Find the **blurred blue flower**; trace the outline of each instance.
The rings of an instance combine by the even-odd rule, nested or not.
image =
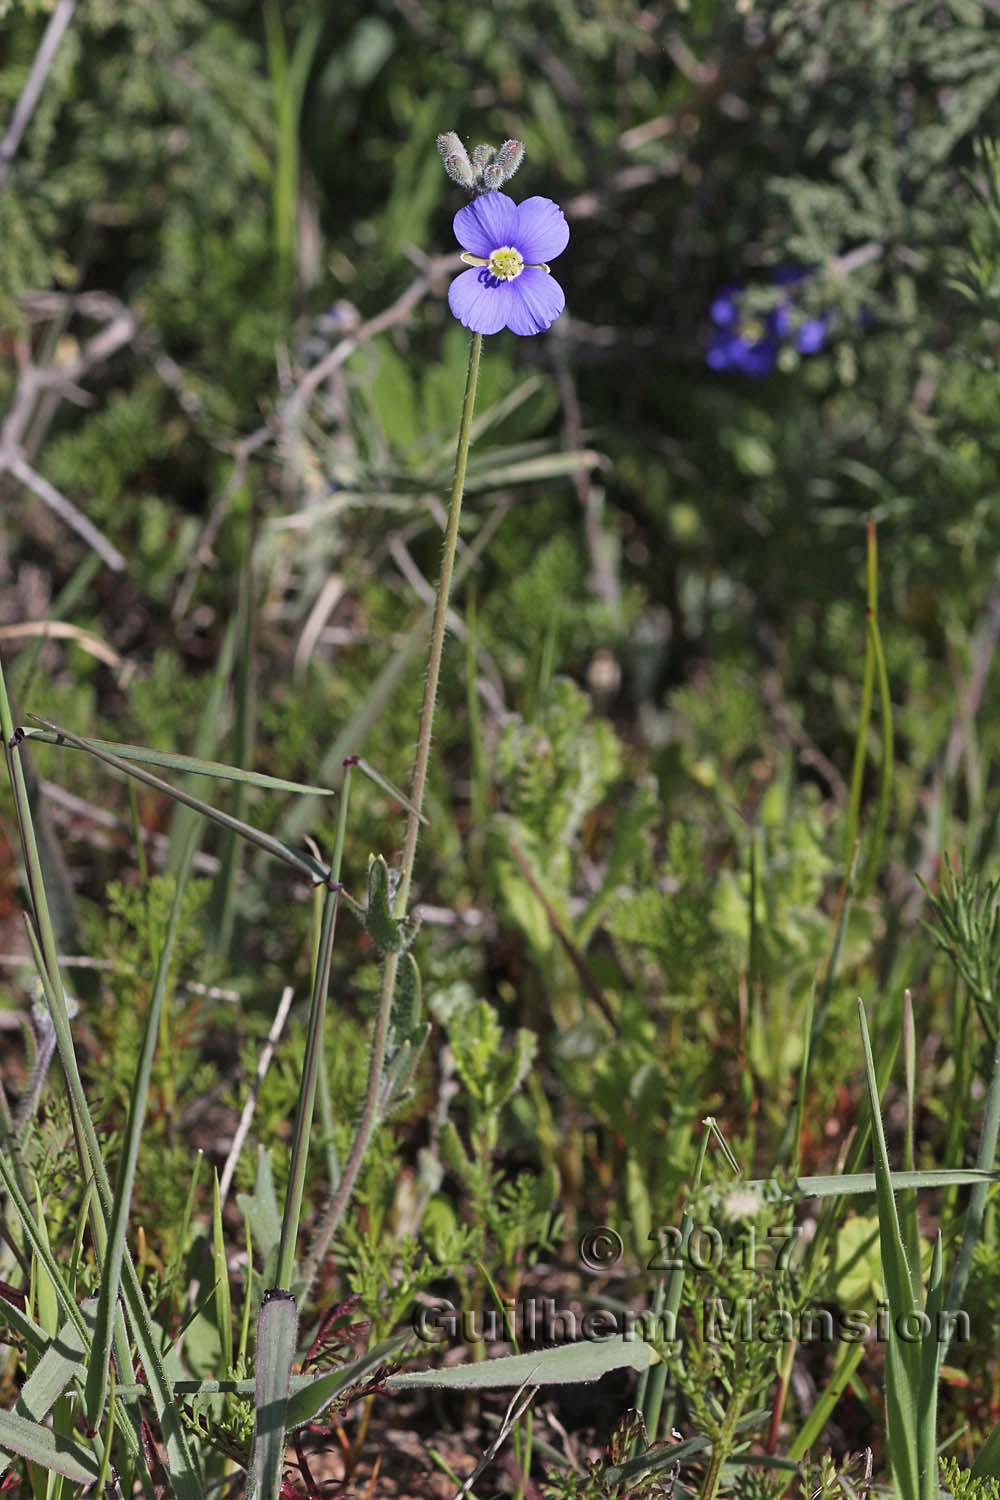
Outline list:
[[[829,317],[825,315],[795,323],[792,298],[783,298],[765,318],[745,314],[741,305],[745,287],[730,284],[720,289],[710,305],[710,316],[717,329],[710,341],[706,356],[708,367],[720,373],[734,372],[756,378],[763,378],[772,372],[776,365],[783,345],[790,345],[802,356],[818,353],[824,346],[829,332]],[[799,268],[783,265],[772,272],[771,279],[778,286],[794,286],[809,273]]]

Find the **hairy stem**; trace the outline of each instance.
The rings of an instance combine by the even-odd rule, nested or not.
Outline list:
[[[471,339],[467,379],[458,438],[454,476],[439,579],[433,616],[419,734],[410,790],[411,809],[407,821],[400,879],[393,908],[398,919],[406,915],[411,887],[430,756],[434,720],[454,564],[456,554],[483,336],[477,333]],[[306,1298],[342,1219],[380,1114],[380,1094],[399,959],[397,953],[386,954],[375,1022],[366,1095],[356,1135],[335,1193],[320,1224],[312,1250],[304,1266],[304,1284],[300,1301]]]

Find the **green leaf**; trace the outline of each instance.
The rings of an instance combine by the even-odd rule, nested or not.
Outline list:
[[[627,1368],[640,1372],[659,1362],[660,1357],[651,1345],[642,1340],[620,1336],[601,1342],[582,1342],[530,1353],[503,1357],[474,1364],[437,1370],[405,1373],[389,1377],[387,1384],[389,1389],[420,1387],[463,1389],[492,1389],[519,1388],[526,1385],[556,1385],[592,1382],[613,1371]]]
[[[260,1145],[258,1152],[254,1194],[237,1194],[237,1203],[250,1224],[254,1242],[266,1262],[279,1243],[281,1231],[281,1219],[274,1187],[272,1163],[269,1150]]]
[[[396,919],[393,914],[390,893],[390,884],[388,867],[382,855],[370,856],[368,875],[368,898],[365,919],[366,930],[378,948],[385,953],[403,953],[412,941],[414,930],[411,924]]]
[[[393,1042],[398,1045],[405,1041],[411,1041],[421,1027],[422,1007],[422,990],[419,969],[411,953],[405,953],[399,966],[390,1022],[390,1036]]]
[[[248,1475],[247,1500],[279,1500],[286,1439],[287,1417],[292,1365],[295,1358],[298,1328],[298,1312],[294,1297],[288,1292],[276,1290],[265,1293],[259,1316],[256,1349],[255,1420],[252,1464]]]
[[[0,1448],[39,1465],[49,1472],[60,1475],[78,1484],[93,1484],[99,1473],[99,1466],[93,1455],[73,1439],[57,1434],[48,1427],[11,1412],[0,1411]]]
[[[933,1169],[924,1171],[889,1171],[889,1179],[893,1191],[923,1188],[927,1189],[988,1183],[1000,1180],[1000,1172],[986,1172],[976,1169]],[[797,1178],[793,1192],[788,1196],[822,1198],[871,1194],[877,1191],[876,1174],[872,1172],[810,1176]],[[746,1183],[747,1187],[760,1191],[768,1185],[768,1179],[758,1179]]]
[[[409,1342],[410,1334],[399,1334],[377,1344],[365,1354],[332,1372],[314,1376],[301,1375],[292,1378],[292,1393],[288,1404],[287,1421],[289,1430],[314,1420],[340,1395],[369,1377],[390,1360]]]
[[[222,1356],[223,1371],[227,1374],[232,1371],[232,1313],[228,1262],[226,1253],[218,1175],[216,1171],[213,1183],[213,1266],[215,1282],[214,1296],[217,1326]]]
[[[1000,1422],[991,1431],[971,1470],[972,1477],[979,1479],[1000,1479]]]
[[[927,1464],[928,1437],[925,1416],[920,1410],[921,1361],[919,1347],[898,1336],[897,1321],[915,1311],[911,1275],[896,1207],[879,1100],[878,1083],[863,1003],[859,1001],[859,1014],[875,1151],[875,1174],[883,1273],[890,1313],[886,1365],[886,1399],[889,1453],[893,1472],[902,1500],[936,1500],[938,1485],[933,1426],[930,1435],[930,1473]]]
[[[81,737],[81,744],[68,744],[64,732],[47,729],[22,729],[23,738],[64,748],[108,751],[121,759],[170,770],[235,782],[265,790],[300,795],[327,797],[335,795],[333,789],[295,782],[211,760],[92,737]]]
[[[417,817],[422,824],[428,826],[428,820],[404,793],[378,771],[367,761],[359,756],[348,757],[348,763],[357,769],[405,810]]]
[[[99,1429],[106,1396],[115,1320],[117,1316],[130,1208],[156,1044],[181,917],[184,897],[195,850],[195,825],[191,826],[175,886],[167,928],[157,962],[156,974],[134,1079],[108,1228],[108,1242],[104,1256],[93,1348],[88,1369],[84,1404],[90,1428]]]
[[[258,847],[316,881],[325,882],[327,875],[325,868],[311,856],[296,850],[269,834],[208,804],[118,756],[100,748],[97,742],[84,739],[35,714],[29,717],[71,747],[86,751],[102,762],[156,790],[225,828],[239,834]]]

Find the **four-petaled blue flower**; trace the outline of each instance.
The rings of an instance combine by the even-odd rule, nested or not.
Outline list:
[[[795,324],[790,300],[784,299],[764,318],[747,317],[741,309],[742,287],[731,286],[721,289],[711,304],[710,315],[718,330],[711,339],[706,357],[709,368],[719,372],[738,372],[758,379],[770,374],[776,366],[783,344],[789,343],[801,355],[817,354],[824,346],[829,329],[829,317],[807,319]],[[794,267],[779,267],[771,275],[777,285],[794,285],[808,273]]]
[[[461,258],[472,268],[463,272],[449,285],[448,300],[452,313],[467,328],[481,334],[494,334],[505,328],[520,336],[533,335],[548,329],[566,306],[562,288],[552,277],[546,262],[561,254],[569,241],[569,228],[561,208],[545,197],[531,197],[517,204],[505,194],[496,191],[483,193],[454,216],[454,232],[465,253]]]

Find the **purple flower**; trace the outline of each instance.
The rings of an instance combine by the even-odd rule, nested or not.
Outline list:
[[[776,366],[783,344],[790,343],[802,355],[809,355],[822,351],[829,333],[830,317],[826,315],[797,322],[791,297],[783,297],[765,319],[745,316],[741,304],[744,288],[732,285],[720,289],[710,305],[710,316],[719,331],[713,334],[706,353],[706,363],[717,372],[735,372],[757,378],[769,375]],[[772,269],[771,279],[775,286],[793,288],[808,276],[809,271],[793,266],[782,266]]]
[[[569,228],[561,208],[545,197],[531,197],[518,205],[502,192],[483,193],[454,216],[454,232],[463,249],[462,259],[473,268],[461,273],[449,286],[448,299],[452,313],[464,326],[479,334],[494,334],[506,327],[519,336],[534,335],[549,328],[565,307],[565,297],[559,284],[551,277],[547,262],[562,253],[569,241]]]
[[[745,318],[740,307],[741,287],[727,287],[720,290],[711,304],[710,314],[719,331],[713,335],[706,357],[709,367],[719,373],[735,371],[758,379],[770,374],[776,364],[780,347],[780,332],[772,318],[766,321]]]

